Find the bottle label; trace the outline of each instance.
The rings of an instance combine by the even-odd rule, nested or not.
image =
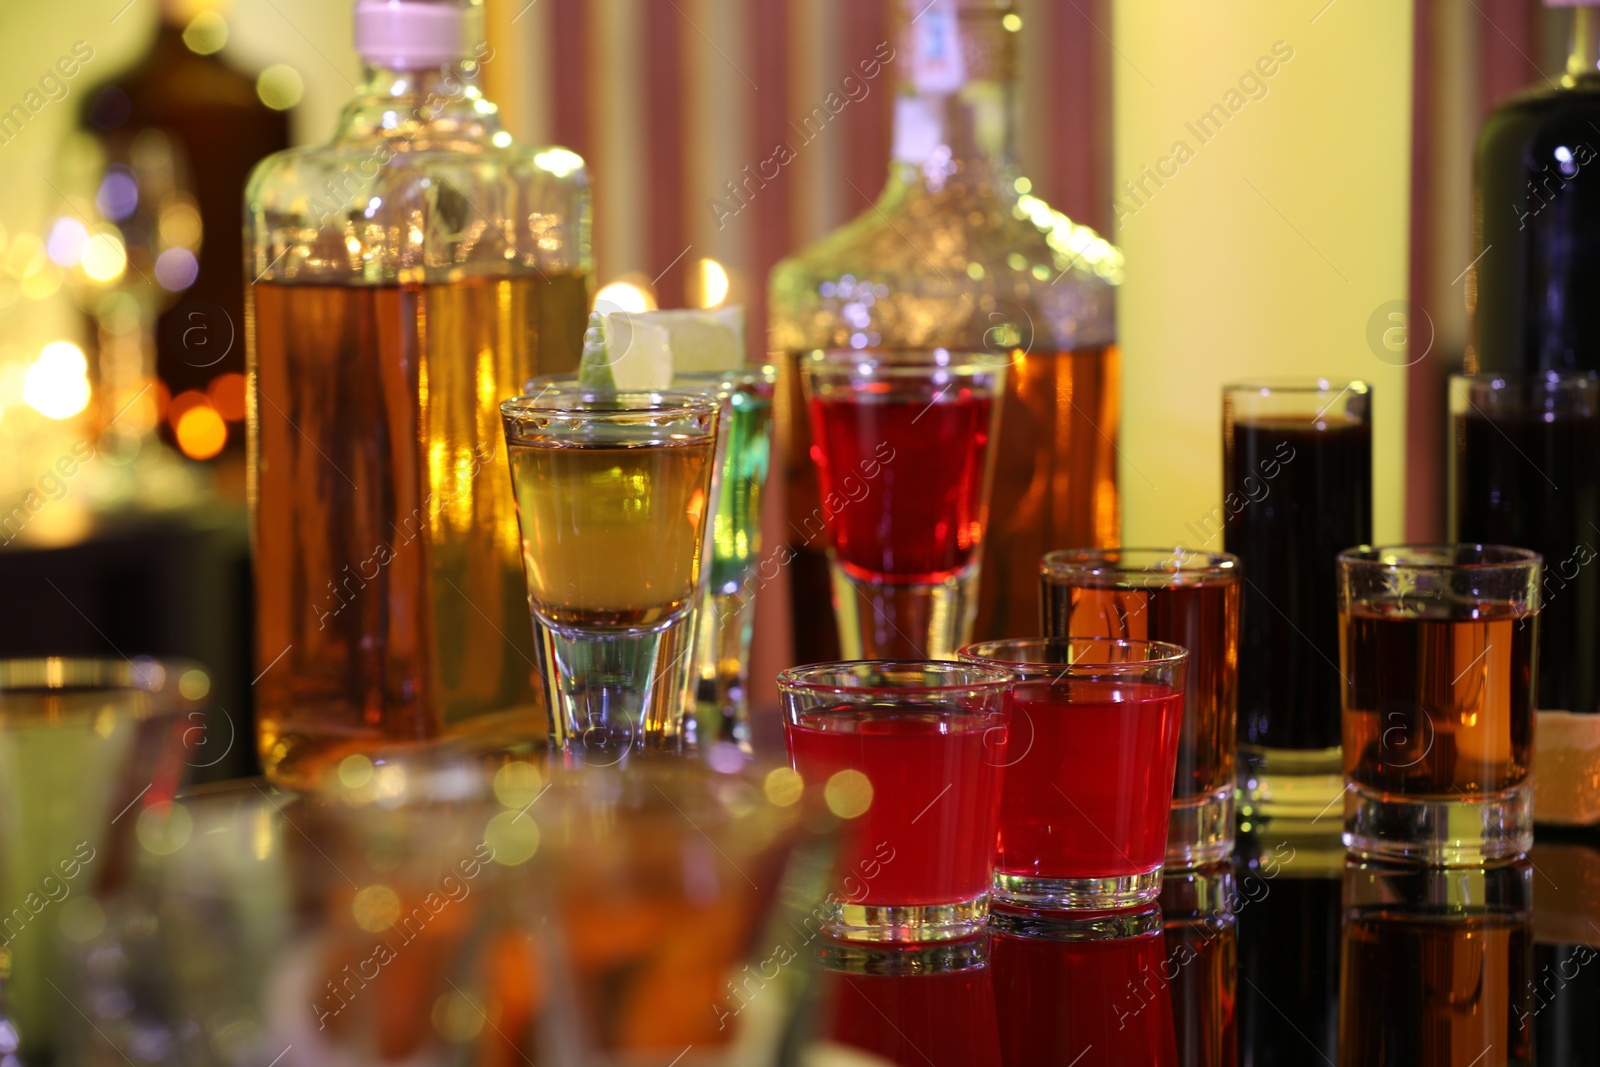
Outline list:
[[[911,78],[917,93],[948,94],[958,92],[967,80],[955,0],[932,0],[913,20],[911,27]]]

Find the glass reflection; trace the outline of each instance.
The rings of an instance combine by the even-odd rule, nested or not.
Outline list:
[[[1169,871],[1164,875],[1160,905],[1163,916],[1168,969],[1172,971],[1171,998],[1180,1067],[1234,1067],[1238,1062],[1236,1015],[1238,932],[1234,910],[1248,899],[1240,896],[1230,862],[1188,871]]]
[[[998,912],[991,917],[991,950],[1004,1067],[1034,1067],[1039,1064],[1072,1064],[1076,1067],[1121,1067],[1128,1064],[1167,1066],[1179,1064],[1172,1014],[1172,983],[1183,968],[1169,952],[1163,933],[1159,907],[1139,911],[1110,913],[1069,920]]]
[[[1248,834],[1240,839],[1240,854],[1235,872],[1240,985],[1237,1012],[1241,1059],[1245,1067],[1303,1067],[1306,1063],[1333,1062],[1337,1056],[1340,879],[1345,852],[1337,837],[1275,840]],[[1322,821],[1336,832],[1339,824],[1331,817]]]
[[[1534,1008],[1532,973],[1532,867],[1527,861],[1501,868],[1454,870],[1400,868],[1351,861],[1343,880],[1344,921],[1339,1044],[1341,1065],[1404,1064],[1425,1067],[1532,1064],[1532,1031],[1521,1022]]]
[[[938,944],[895,947],[871,944],[830,942],[818,952],[823,970],[824,1032],[832,1043],[877,1057],[872,1063],[885,1062],[903,1067],[1001,1067],[994,984],[985,944],[982,939]],[[816,1062],[867,1062],[841,1056],[826,1058],[815,1049]]]

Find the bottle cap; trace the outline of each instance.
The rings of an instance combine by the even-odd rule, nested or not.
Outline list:
[[[472,48],[483,38],[482,9],[476,5],[467,6],[448,0],[357,0],[355,7],[355,48],[364,61],[377,66],[401,69],[422,69],[444,65],[471,54]]]

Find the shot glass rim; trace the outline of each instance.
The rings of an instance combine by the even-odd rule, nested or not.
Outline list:
[[[1143,576],[1148,586],[1150,579],[1160,579],[1159,584],[1168,585],[1196,579],[1224,578],[1236,581],[1240,574],[1240,563],[1236,555],[1224,552],[1208,552],[1134,547],[1130,548],[1073,548],[1053,550],[1040,557],[1039,571],[1042,578],[1049,579],[1071,576],[1127,578],[1134,581]],[[1195,566],[1181,565],[1173,568],[1124,566],[1107,558],[1113,554],[1160,557],[1185,563],[1190,559],[1202,561]]]
[[[1336,564],[1343,569],[1358,569],[1407,570],[1437,572],[1451,571],[1508,572],[1543,564],[1543,555],[1532,550],[1502,544],[1462,542],[1408,542],[1404,543],[1379,545],[1363,544],[1340,551],[1336,557]],[[1437,562],[1385,560],[1384,555],[1399,553],[1421,555],[1427,553],[1458,553],[1462,550],[1473,550],[1484,554],[1499,553],[1505,558],[1468,562]]]
[[[822,662],[787,668],[777,674],[777,684],[781,694],[844,696],[869,693],[890,696],[923,696],[943,694],[990,693],[1001,694],[1010,691],[1015,681],[1015,675],[1009,670],[980,663],[957,660],[882,660],[860,659]],[[948,670],[954,668],[988,676],[986,680],[972,680],[962,683],[916,686],[832,685],[804,680],[809,673],[838,672],[847,668],[864,666],[879,668],[924,669],[930,666]]]
[[[725,384],[737,378],[741,384],[759,382],[763,384],[776,386],[780,369],[773,363],[747,363],[733,369],[697,371],[674,371],[673,382],[687,379],[693,381],[718,382],[719,394],[725,394],[737,387]],[[566,388],[576,387],[578,372],[565,372],[556,374],[538,375],[523,381],[522,396],[535,395],[541,387]],[[699,385],[669,385],[665,390],[633,390],[629,392],[648,392],[668,394],[682,392],[697,394],[703,391]]]
[[[1523,384],[1538,383],[1557,385],[1569,383],[1600,386],[1600,371],[1593,370],[1564,372],[1563,371],[1481,371],[1477,373],[1453,372],[1448,376],[1450,381],[1477,382],[1501,382]]]
[[[1136,674],[1160,667],[1186,666],[1190,652],[1182,646],[1169,642],[1139,639],[1100,637],[1027,637],[1023,638],[1006,638],[969,644],[957,650],[957,657],[964,662],[1002,664],[1011,670],[1015,677],[1034,676],[1027,679],[1035,682],[1039,675],[1074,677],[1082,676],[1099,677]],[[977,650],[1002,645],[1081,643],[1130,647],[1141,646],[1157,653],[1156,657],[1109,663],[1053,663],[1030,660],[1001,660],[982,654]]]
[[[808,351],[800,361],[801,371],[807,376],[832,368],[871,365],[874,371],[881,367],[888,374],[913,372],[923,370],[968,374],[999,373],[1015,361],[1011,355],[963,347],[932,346],[923,348],[818,348]]]
[[[619,406],[597,407],[592,401],[601,399],[601,391],[579,387],[574,385],[555,388],[549,393],[526,394],[506,399],[499,406],[504,418],[540,417],[592,418],[716,414],[721,410],[722,397],[719,391],[686,389],[644,390],[621,390],[604,394],[603,399]],[[648,398],[648,403],[629,406],[619,402]],[[570,401],[544,403],[545,399]],[[582,402],[575,404],[569,403],[574,397]]]
[[[159,703],[130,709],[138,722],[204,707],[213,684],[212,673],[197,662],[180,657],[135,656],[131,659],[88,656],[26,656],[0,658],[0,723],[9,716],[9,701],[16,696],[25,695],[86,693],[125,690],[148,694]],[[180,687],[181,679],[191,671],[198,671],[207,677],[207,692],[195,697],[185,696]]]
[[[1346,379],[1304,376],[1267,376],[1226,382],[1221,386],[1224,396],[1236,393],[1313,395],[1320,394],[1341,394],[1347,391],[1360,395],[1371,395],[1371,385],[1367,380],[1359,378]]]
[[[1580,405],[1579,411],[1566,414],[1588,416],[1594,411],[1580,407],[1585,402],[1600,403],[1600,373],[1593,371],[1563,373],[1553,372],[1457,373],[1450,375],[1448,380],[1449,404],[1452,416],[1462,416],[1468,412],[1454,410],[1462,400],[1487,418],[1494,412],[1546,411],[1546,400],[1555,401],[1551,406]],[[1486,402],[1487,411],[1478,408],[1474,395]]]

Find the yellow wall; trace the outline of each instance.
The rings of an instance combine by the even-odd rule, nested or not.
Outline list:
[[[1221,384],[1254,375],[1363,378],[1374,386],[1375,538],[1398,540],[1403,522],[1404,356],[1387,352],[1381,360],[1367,343],[1368,322],[1385,304],[1406,298],[1412,32],[1411,5],[1393,0],[1209,0],[1201,5],[1160,0],[1114,0],[1114,181],[1123,207],[1114,236],[1128,256],[1118,324],[1125,359],[1121,479],[1124,496],[1124,544],[1165,546],[1193,540],[1184,525],[1210,513],[1221,499]],[[1205,141],[1190,126],[1217,103],[1237,108]],[[1131,197],[1123,183],[1143,178],[1145,190]],[[1259,79],[1228,100],[1248,71]],[[1192,153],[1180,164],[1173,151],[1180,140]],[[1145,166],[1172,176],[1146,179]]]

